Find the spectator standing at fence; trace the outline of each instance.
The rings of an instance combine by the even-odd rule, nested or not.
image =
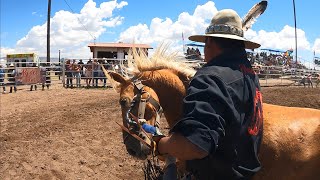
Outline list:
[[[72,81],[73,77],[72,72],[72,66],[70,60],[68,60],[70,59],[66,60],[65,67],[65,73],[67,77],[66,83],[66,87],[68,88],[70,88],[68,87],[73,88],[73,84]]]
[[[78,63],[78,65],[80,68],[80,73],[81,77],[84,77],[84,63],[82,59],[80,59]]]
[[[5,70],[3,66],[3,65],[0,64],[0,86],[2,86],[3,92],[4,95],[6,92],[6,88],[4,83],[5,75]]]
[[[100,80],[103,82],[103,87],[106,87],[106,81],[107,79],[103,71],[102,70],[101,66],[98,67],[98,68]],[[104,66],[105,69],[108,69],[106,65],[106,61],[104,60],[99,60],[101,61],[97,61],[103,66]]]
[[[30,87],[30,91],[33,91],[33,87],[36,92],[37,88],[37,85],[35,84],[31,84]]]
[[[90,87],[91,82],[92,78],[92,61],[90,58],[85,67],[86,68],[85,71],[86,83],[87,87]]]
[[[74,58],[72,65],[72,67],[73,75],[76,80],[76,87],[80,87],[81,85],[81,79],[80,70],[80,66],[77,64],[75,59]]]
[[[10,64],[8,71],[8,85],[10,86],[10,90],[9,93],[12,93],[14,89],[14,92],[17,92],[16,82],[15,81],[15,77],[16,73],[14,64]]]
[[[300,80],[299,85],[302,84],[304,85],[305,88],[306,83],[305,85],[306,81],[306,79],[305,74],[304,76],[302,72],[301,75],[301,82]]]
[[[320,73],[318,73],[317,76],[316,85],[316,89],[320,83]]]
[[[187,55],[190,55],[190,47],[188,47],[187,50]]]
[[[312,79],[312,75],[310,74],[308,74],[307,79],[308,87],[310,87],[310,84],[313,89]]]
[[[31,84],[30,87],[30,91],[33,91],[33,87],[36,92],[37,88],[37,84]],[[33,63],[32,67],[37,67],[36,63]]]
[[[94,77],[93,82],[93,86],[98,87],[99,73],[99,62],[98,64],[97,59],[94,59],[93,64],[93,79]]]
[[[200,52],[199,48],[196,48],[195,52],[197,56],[198,54],[199,58],[201,56],[201,52]]]

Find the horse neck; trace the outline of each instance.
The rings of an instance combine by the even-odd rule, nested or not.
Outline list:
[[[188,78],[183,77],[172,70],[164,69],[161,70],[144,72],[142,76],[144,80],[143,81],[144,84],[150,87],[157,93],[159,100],[161,106],[162,106],[164,114],[168,123],[169,127],[172,128],[177,122],[181,118],[183,106],[183,99],[186,93],[186,82],[183,80]]]

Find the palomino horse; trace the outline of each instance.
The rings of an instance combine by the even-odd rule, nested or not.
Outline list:
[[[288,107],[274,105],[263,103],[264,130],[264,135],[260,150],[259,156],[262,164],[262,169],[255,177],[255,179],[315,179],[320,177],[319,169],[320,165],[320,110],[306,108]],[[165,47],[164,50],[158,50],[153,57],[149,59],[143,54],[133,53],[135,64],[132,64],[131,69],[133,73],[133,79],[139,79],[144,86],[145,91],[151,96],[159,102],[170,128],[179,120],[182,114],[183,97],[186,95],[186,90],[189,80],[195,72],[185,64],[180,62],[174,61],[174,56],[169,55],[165,55]],[[127,124],[127,112],[137,92],[135,86],[130,78],[123,77],[119,74],[110,72],[109,75],[118,83],[118,87],[120,91],[120,102],[125,124]],[[146,157],[151,152],[143,150],[141,142],[135,138],[131,138],[124,136],[124,142],[130,154],[137,157]],[[153,106],[149,104],[145,112],[146,119],[155,119],[156,114]]]

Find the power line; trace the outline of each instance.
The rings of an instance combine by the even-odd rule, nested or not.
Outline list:
[[[76,16],[79,22],[88,33],[94,40],[96,39],[95,36],[92,35],[89,31],[80,20],[78,16]],[[66,0],[64,0],[64,1],[72,12],[74,15],[75,13],[68,3],[67,2]]]

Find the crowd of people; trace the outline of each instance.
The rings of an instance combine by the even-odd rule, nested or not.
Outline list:
[[[256,52],[258,53],[251,52],[247,52],[247,55],[251,63],[258,63],[262,65],[269,66],[282,66],[291,65],[291,63],[292,57],[288,56],[284,54],[278,54],[263,52]]]
[[[307,69],[307,67],[302,63],[293,61],[293,57],[289,55],[285,52],[286,53],[281,53],[263,52],[247,52],[247,54],[248,58],[252,65],[253,64],[258,64],[264,66],[284,66],[290,68]]]
[[[187,59],[204,59],[201,57],[201,53],[199,49],[197,48],[195,48],[191,47],[193,48],[188,47],[187,49],[186,56]]]
[[[301,81],[298,83],[301,84],[305,87],[309,87],[313,88],[312,75],[312,74],[305,75],[301,74]],[[317,75],[316,73],[315,87],[317,88],[319,86],[320,82],[320,73],[318,73]]]
[[[99,81],[103,82],[102,83],[102,87],[106,87],[107,78],[102,70],[101,66],[102,64],[105,69],[110,69],[111,65],[110,63],[105,60],[101,60],[93,59],[93,61],[89,59],[86,64],[80,59],[78,63],[77,60],[73,59],[74,60],[67,59],[65,62],[66,88],[82,87],[81,80],[85,78],[85,83],[86,87],[98,87],[99,85]],[[76,80],[75,85],[74,83],[74,79]]]
[[[199,49],[198,48],[194,49],[192,46],[192,48],[188,47],[187,50],[187,55],[195,55],[193,54],[201,56],[201,53]]]

